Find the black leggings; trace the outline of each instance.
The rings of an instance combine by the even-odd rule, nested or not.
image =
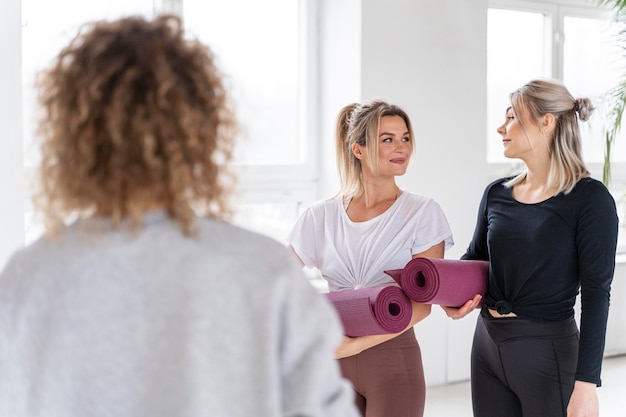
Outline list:
[[[557,322],[539,323],[517,318],[494,318],[479,316],[476,328],[471,357],[471,382],[474,417],[551,417],[566,416],[566,409],[574,386],[578,347],[578,329],[574,319]]]
[[[351,381],[354,387],[356,404],[362,416],[371,417],[423,417],[425,402],[425,383],[420,349],[412,328],[402,334],[388,341],[350,357],[339,359],[343,376]]]

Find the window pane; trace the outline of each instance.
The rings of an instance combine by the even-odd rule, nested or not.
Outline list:
[[[606,104],[602,100],[602,95],[615,85],[620,77],[624,78],[624,73],[619,71],[620,65],[619,60],[623,59],[624,51],[618,51],[608,23],[603,20],[588,18],[564,17],[564,82],[575,97],[589,97],[592,101],[597,110],[588,122],[580,124],[582,132],[584,158],[586,162],[603,162],[604,152],[603,123],[603,112],[606,113]],[[612,160],[626,162],[626,134],[622,132],[621,137],[616,139],[615,145],[612,151]]]
[[[501,138],[496,132],[496,128],[503,123],[505,111],[509,104],[509,94],[515,89],[534,78],[546,76],[550,72],[549,63],[544,61],[545,49],[544,33],[546,22],[545,16],[540,13],[496,9],[490,8],[488,12],[487,57],[487,159],[488,163],[505,162],[511,162],[503,154]]]
[[[245,139],[239,142],[235,157],[238,162],[256,164],[276,164],[300,162],[302,143],[298,128],[299,104],[299,0],[269,0],[265,1],[251,0],[184,0],[183,13],[186,27],[202,41],[210,46],[217,56],[220,67],[229,76],[238,117],[245,129]]]
[[[153,0],[109,0],[101,2],[90,2],[74,0],[22,0],[22,17],[23,21],[22,38],[22,74],[24,165],[30,169],[38,164],[39,156],[34,137],[36,94],[33,84],[36,73],[49,65],[54,57],[77,33],[79,27],[88,21],[103,19],[113,19],[123,16],[134,15],[153,16]],[[29,244],[42,234],[43,227],[39,219],[33,216],[31,211],[27,210],[24,216],[25,226],[25,243]]]
[[[33,83],[36,72],[47,66],[53,58],[77,33],[79,27],[87,21],[99,19],[111,19],[131,15],[142,15],[150,18],[153,12],[153,0],[109,0],[96,2],[73,0],[22,0],[22,17],[23,21],[22,40],[22,59],[24,142],[25,166],[36,166],[39,160],[33,139],[34,121],[35,92],[33,88]]]

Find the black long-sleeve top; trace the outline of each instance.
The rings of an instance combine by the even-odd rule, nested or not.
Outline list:
[[[580,288],[581,300],[580,339],[576,379],[600,385],[601,364],[604,350],[611,284],[615,267],[618,221],[614,199],[602,183],[592,178],[581,179],[569,194],[561,193],[540,203],[523,204],[513,198],[511,188],[503,185],[509,178],[502,178],[488,185],[480,203],[476,227],[472,241],[462,259],[490,260],[489,281],[483,304],[483,314],[487,314],[484,308],[491,308],[503,313],[514,311],[519,317],[537,321],[558,321],[573,317],[576,297]]]

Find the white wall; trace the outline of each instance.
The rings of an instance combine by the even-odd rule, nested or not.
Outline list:
[[[613,356],[626,354],[626,265],[626,255],[618,255],[616,268],[611,290],[611,301],[607,326],[607,330],[605,350],[605,356]]]
[[[0,268],[4,265],[10,254],[24,243],[24,217],[23,166],[21,130],[21,69],[20,65],[21,55],[21,5],[19,1],[0,1],[0,47],[3,63],[0,67],[0,125],[3,131],[0,140]]]

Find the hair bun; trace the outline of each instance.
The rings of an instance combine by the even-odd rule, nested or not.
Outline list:
[[[574,105],[573,110],[578,113],[578,116],[581,121],[587,121],[593,113],[594,107],[591,102],[590,98],[576,98]]]

